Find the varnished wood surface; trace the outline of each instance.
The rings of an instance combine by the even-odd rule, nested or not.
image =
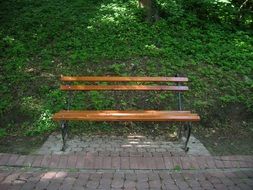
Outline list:
[[[101,111],[84,111],[78,110],[76,111],[61,111],[53,115],[53,120],[57,121],[58,120],[75,120],[96,121],[199,121],[200,117],[196,114],[191,113],[187,111],[157,111],[153,110],[133,111],[134,110],[128,111],[107,110]]]
[[[135,91],[187,91],[189,87],[185,86],[171,86],[161,85],[157,86],[147,85],[61,85],[60,88],[61,90],[70,91],[96,91],[101,90],[120,91],[126,91],[130,90]]]
[[[109,76],[79,76],[75,77],[71,76],[61,76],[61,81],[70,82],[76,82],[80,81],[87,82],[187,82],[189,78],[185,77],[127,77]]]

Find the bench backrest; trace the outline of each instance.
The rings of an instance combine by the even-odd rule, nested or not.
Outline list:
[[[188,90],[188,86],[182,85],[180,84],[184,82],[188,82],[188,77],[127,77],[105,76],[98,76],[100,77],[88,76],[73,77],[69,76],[61,76],[61,81],[64,82],[90,82],[94,83],[101,82],[137,82],[137,84],[132,85],[128,84],[120,85],[107,85],[109,84],[103,85],[99,84],[85,85],[69,85],[71,84],[65,85],[61,85],[61,90],[68,91],[96,91],[101,90],[106,91],[104,90],[118,91],[118,90],[122,91],[126,91],[130,90],[135,91],[139,90],[140,91],[179,91],[179,92]],[[151,83],[169,82],[178,83],[175,85],[168,84],[164,85],[148,85],[138,84],[138,81],[139,82],[144,83],[146,82]]]

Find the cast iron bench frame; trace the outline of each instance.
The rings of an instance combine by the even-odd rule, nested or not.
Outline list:
[[[186,122],[185,126],[180,125],[179,132],[179,138],[183,137],[182,136],[182,128],[184,129],[184,133],[186,137],[184,148],[186,152],[189,150],[188,143],[191,134],[191,130],[192,126],[191,122],[195,122],[200,121],[200,117],[198,114],[187,111],[183,111],[182,92],[189,91],[188,86],[182,85],[181,84],[189,81],[187,77],[180,77],[177,75],[174,77],[129,77],[107,76],[79,76],[75,77],[71,76],[61,76],[61,82],[66,82],[67,84],[59,86],[62,91],[68,91],[67,110],[63,110],[59,112],[54,114],[52,118],[55,121],[60,121],[63,142],[62,151],[65,151],[68,121],[74,120],[95,121],[140,121],[145,122],[152,121],[181,122],[179,123]],[[70,110],[70,105],[73,91],[108,91],[106,90],[113,91],[171,91],[177,93],[178,101],[178,110],[174,111],[160,110],[113,110]],[[93,85],[72,85],[73,82],[87,82],[91,83],[106,82],[126,82],[157,83],[166,82],[166,85],[119,85],[103,85],[97,84]],[[177,85],[170,85],[167,83],[174,83]]]

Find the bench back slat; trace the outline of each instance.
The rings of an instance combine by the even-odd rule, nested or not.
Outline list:
[[[61,85],[60,89],[66,91],[99,91],[103,90],[103,91],[107,90],[114,91],[126,91],[130,90],[135,91],[187,91],[189,87],[185,86],[173,86],[159,85],[154,86],[150,85]]]
[[[97,77],[93,76],[81,76],[77,77],[65,76],[61,76],[61,81],[68,82],[188,82],[188,78],[186,77],[126,77],[108,76],[101,76]]]

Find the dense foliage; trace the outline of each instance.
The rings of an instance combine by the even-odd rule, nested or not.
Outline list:
[[[178,73],[189,76],[192,91],[185,96],[186,103],[190,109],[197,111],[201,114],[203,124],[211,126],[219,126],[223,127],[236,121],[241,125],[249,125],[253,110],[253,62],[252,45],[253,41],[251,28],[252,20],[249,3],[240,8],[243,2],[224,0],[220,1],[202,0],[157,0],[160,12],[160,20],[152,24],[145,22],[145,14],[138,6],[138,2],[134,0],[44,0],[40,1],[22,0],[0,1],[0,74],[1,83],[0,88],[0,123],[1,127],[0,136],[6,135],[6,131],[21,131],[27,135],[31,135],[54,130],[54,125],[50,118],[51,114],[63,108],[66,97],[59,89],[59,78],[60,74],[69,75],[93,75],[158,76],[170,76]],[[141,98],[135,101],[134,95],[115,95],[115,98],[107,98],[107,94],[95,92],[76,97],[75,102],[79,102],[83,108],[102,109],[111,108],[114,100],[116,101],[116,106],[138,108],[138,101],[145,107],[150,109],[156,105],[161,105],[161,108],[170,108],[169,100],[171,95],[155,93],[147,96],[144,104]],[[126,102],[131,99],[131,106]]]

